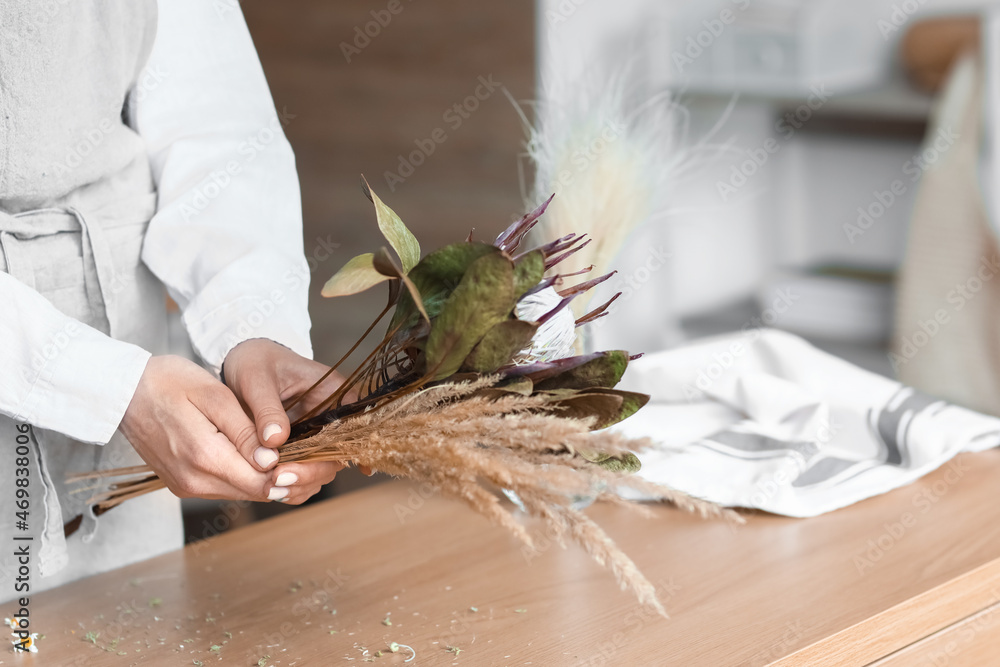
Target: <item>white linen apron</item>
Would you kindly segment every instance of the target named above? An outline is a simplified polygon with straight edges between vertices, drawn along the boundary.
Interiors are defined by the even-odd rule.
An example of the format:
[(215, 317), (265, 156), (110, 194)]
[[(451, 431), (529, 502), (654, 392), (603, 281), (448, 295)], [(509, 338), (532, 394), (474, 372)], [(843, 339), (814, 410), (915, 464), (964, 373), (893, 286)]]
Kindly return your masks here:
[[(155, 188), (143, 143), (123, 120), (126, 98), (150, 51), (155, 30), (155, 1), (47, 3), (59, 11), (41, 14), (42, 4), (15, 0), (0, 7), (0, 167), (0, 270), (35, 289), (63, 313), (116, 339), (132, 343), (156, 355), (167, 352), (165, 290), (139, 258), (146, 229), (156, 209)], [(31, 510), (28, 535), (34, 536), (31, 593), (179, 548), (184, 543), (179, 501), (166, 490), (133, 500), (97, 518), (86, 507), (91, 491), (72, 492), (63, 481), (67, 473), (141, 464), (141, 459), (119, 431), (105, 446), (87, 445), (55, 432), (33, 428), (31, 442)], [(16, 422), (0, 415), (0, 442), (4, 458), (0, 468), (0, 538), (8, 546), (15, 531), (14, 454)], [(14, 551), (4, 546), (0, 600), (13, 598)], [(83, 515), (79, 530), (64, 538), (64, 522)], [(57, 354), (59, 341), (30, 341), (34, 350), (53, 343), (49, 351)], [(2, 313), (1, 317), (19, 317), (18, 313)], [(78, 146), (90, 146), (84, 156)]]

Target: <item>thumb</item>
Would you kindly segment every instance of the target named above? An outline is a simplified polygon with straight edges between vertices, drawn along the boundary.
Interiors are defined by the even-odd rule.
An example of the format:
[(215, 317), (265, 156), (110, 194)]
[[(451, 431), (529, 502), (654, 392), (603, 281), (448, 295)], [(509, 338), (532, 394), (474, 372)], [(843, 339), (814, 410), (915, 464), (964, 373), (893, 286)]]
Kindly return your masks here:
[(260, 444), (266, 447), (275, 448), (285, 443), (290, 435), (290, 423), (281, 401), (278, 384), (275, 378), (268, 374), (255, 374), (241, 383), (239, 395), (251, 414), (256, 427)]

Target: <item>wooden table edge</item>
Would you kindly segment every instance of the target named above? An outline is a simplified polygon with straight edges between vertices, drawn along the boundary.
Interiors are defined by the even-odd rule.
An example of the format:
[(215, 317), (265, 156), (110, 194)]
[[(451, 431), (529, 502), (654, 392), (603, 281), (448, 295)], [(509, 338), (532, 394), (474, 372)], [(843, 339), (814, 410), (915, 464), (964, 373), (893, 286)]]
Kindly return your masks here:
[(951, 580), (799, 650), (773, 663), (771, 667), (794, 667), (819, 664), (829, 667), (849, 667), (862, 664), (868, 665), (986, 609), (1000, 601), (1000, 557)]

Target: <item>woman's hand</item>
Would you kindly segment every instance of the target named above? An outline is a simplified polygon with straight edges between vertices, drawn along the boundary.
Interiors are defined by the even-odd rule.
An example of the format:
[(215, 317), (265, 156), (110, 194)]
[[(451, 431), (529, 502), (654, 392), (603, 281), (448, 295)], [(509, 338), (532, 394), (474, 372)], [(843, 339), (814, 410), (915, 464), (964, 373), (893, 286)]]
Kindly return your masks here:
[[(252, 339), (239, 344), (226, 357), (224, 369), (226, 383), (253, 418), (258, 439), (264, 451), (257, 450), (257, 462), (271, 465), (279, 458), (275, 449), (286, 442), (290, 432), (290, 423), (285, 407), (327, 373), (329, 366), (305, 358), (268, 339)], [(328, 462), (283, 463), (269, 472), (271, 498), (292, 504), (300, 504), (319, 491), (320, 487), (332, 481), (337, 471), (343, 468), (343, 464)], [(333, 393), (345, 380), (338, 373), (332, 373), (320, 385), (292, 408), (292, 418), (298, 418)]]
[(272, 484), (267, 469), (274, 465), (261, 465), (254, 455), (260, 448), (257, 430), (232, 392), (198, 365), (178, 356), (154, 356), (149, 361), (119, 428), (143, 459), (160, 477), (174, 494), (180, 497), (218, 498), (262, 501), (267, 499)]

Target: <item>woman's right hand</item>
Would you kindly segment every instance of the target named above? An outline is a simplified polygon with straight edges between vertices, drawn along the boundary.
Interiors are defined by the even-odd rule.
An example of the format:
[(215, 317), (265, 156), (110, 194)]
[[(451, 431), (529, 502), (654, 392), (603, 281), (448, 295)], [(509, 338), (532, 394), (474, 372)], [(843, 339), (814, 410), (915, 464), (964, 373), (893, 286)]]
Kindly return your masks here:
[[(176, 356), (153, 356), (149, 360), (120, 426), (122, 432), (143, 459), (177, 496), (260, 501), (268, 500), (269, 486), (267, 471), (275, 466), (273, 450), (263, 448), (268, 455), (260, 456), (257, 430), (233, 393), (204, 369), (189, 360)], [(255, 454), (268, 465), (262, 467), (255, 458)]]

